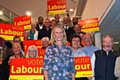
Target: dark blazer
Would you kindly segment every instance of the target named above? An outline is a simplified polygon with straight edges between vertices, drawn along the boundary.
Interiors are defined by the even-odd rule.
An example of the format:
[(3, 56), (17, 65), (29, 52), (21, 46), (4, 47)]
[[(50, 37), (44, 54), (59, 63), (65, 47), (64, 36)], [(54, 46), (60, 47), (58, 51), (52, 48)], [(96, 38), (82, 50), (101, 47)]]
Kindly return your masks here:
[[(36, 24), (36, 30), (38, 31), (42, 30), (39, 28), (39, 24)], [(44, 29), (44, 24), (43, 27)]]
[(50, 38), (52, 29), (50, 27), (48, 31), (46, 28), (44, 28), (42, 29), (38, 32), (38, 39), (42, 39), (44, 37), (49, 37), (50, 40)]

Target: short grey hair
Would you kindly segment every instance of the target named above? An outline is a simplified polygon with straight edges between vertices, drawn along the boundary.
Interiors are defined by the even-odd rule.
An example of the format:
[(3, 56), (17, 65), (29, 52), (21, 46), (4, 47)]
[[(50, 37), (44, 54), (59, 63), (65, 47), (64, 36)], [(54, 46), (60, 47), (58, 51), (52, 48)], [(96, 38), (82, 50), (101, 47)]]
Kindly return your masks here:
[(49, 38), (48, 37), (44, 37), (40, 40), (42, 41), (47, 40), (49, 43)]
[(104, 37), (103, 35), (102, 41), (107, 37), (111, 38), (113, 42), (113, 38), (109, 35), (105, 35)]

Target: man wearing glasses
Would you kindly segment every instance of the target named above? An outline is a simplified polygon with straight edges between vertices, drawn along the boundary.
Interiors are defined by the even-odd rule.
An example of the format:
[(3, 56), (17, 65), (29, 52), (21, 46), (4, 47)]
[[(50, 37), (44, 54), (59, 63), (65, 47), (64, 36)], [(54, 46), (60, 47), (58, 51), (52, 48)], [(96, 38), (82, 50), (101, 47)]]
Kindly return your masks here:
[[(93, 46), (93, 40), (91, 34), (86, 33), (84, 36), (84, 47), (80, 49), (87, 55), (85, 56), (89, 56), (91, 60), (92, 63), (92, 58), (95, 51), (99, 50), (97, 47)], [(94, 72), (94, 64), (93, 62), (92, 66), (93, 74)], [(88, 80), (93, 80), (93, 78), (92, 77), (88, 77)]]

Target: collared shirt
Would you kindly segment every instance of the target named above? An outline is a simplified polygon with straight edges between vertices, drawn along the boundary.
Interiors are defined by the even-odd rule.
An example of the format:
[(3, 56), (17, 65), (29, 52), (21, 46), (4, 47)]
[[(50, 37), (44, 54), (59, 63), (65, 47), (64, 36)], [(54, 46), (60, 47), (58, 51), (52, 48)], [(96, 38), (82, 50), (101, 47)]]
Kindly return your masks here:
[(74, 57), (86, 56), (86, 54), (82, 51), (80, 50), (82, 49), (79, 49), (75, 52), (73, 52)]
[(44, 28), (44, 25), (36, 24), (36, 30), (39, 31)]
[(66, 30), (70, 29), (69, 28), (69, 26), (65, 25), (62, 27)]
[(51, 80), (72, 80), (72, 73), (75, 73), (74, 63), (74, 59), (72, 53), (72, 49), (69, 47), (65, 45), (64, 45), (60, 48), (56, 45), (52, 46), (49, 46), (46, 51), (46, 53), (44, 59), (44, 65), (43, 70), (47, 70), (48, 72), (48, 79)]
[(40, 24), (39, 27), (40, 30), (43, 29), (43, 25), (41, 26)]
[(80, 49), (84, 52), (85, 52), (86, 56), (90, 56), (90, 60), (91, 59), (95, 51), (100, 50), (98, 48), (92, 45), (89, 47), (86, 46)]

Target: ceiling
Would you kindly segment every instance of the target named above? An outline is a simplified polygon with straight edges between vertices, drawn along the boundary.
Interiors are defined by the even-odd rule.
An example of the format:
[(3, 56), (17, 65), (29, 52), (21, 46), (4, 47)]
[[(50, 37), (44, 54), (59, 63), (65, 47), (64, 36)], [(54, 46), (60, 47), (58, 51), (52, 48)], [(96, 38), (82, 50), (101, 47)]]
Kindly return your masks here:
[[(25, 15), (25, 12), (28, 11), (32, 12), (32, 20), (36, 22), (37, 22), (37, 18), (40, 16), (43, 16), (45, 19), (46, 15), (47, 5), (47, 0), (9, 0), (11, 1), (7, 0), (0, 0), (0, 5), (1, 5), (13, 12), (18, 15), (21, 15), (19, 16)], [(68, 11), (70, 9), (74, 9), (75, 11), (76, 5), (76, 0), (66, 0)], [(74, 15), (74, 12), (69, 12), (71, 17)], [(61, 17), (62, 20), (62, 17), (66, 15), (67, 14), (63, 15), (60, 15)], [(53, 16), (49, 16), (49, 18), (53, 18)]]
[(106, 14), (105, 12), (103, 16), (103, 19), (100, 20), (100, 31), (103, 37), (104, 34), (105, 35), (109, 35), (113, 37), (114, 41), (118, 43), (119, 44), (114, 44), (114, 49), (118, 51), (120, 51), (120, 0), (113, 0), (113, 1), (110, 6), (111, 8), (106, 10)]

